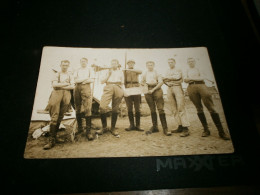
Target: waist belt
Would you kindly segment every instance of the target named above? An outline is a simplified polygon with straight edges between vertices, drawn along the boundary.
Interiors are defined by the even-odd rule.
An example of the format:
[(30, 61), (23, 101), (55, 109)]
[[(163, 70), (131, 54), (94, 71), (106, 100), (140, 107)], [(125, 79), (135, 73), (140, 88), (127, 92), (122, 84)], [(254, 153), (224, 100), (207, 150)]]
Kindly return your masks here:
[(110, 85), (108, 84), (117, 85), (121, 85), (123, 83), (119, 82), (108, 82), (105, 84)]
[(192, 81), (194, 82), (190, 82), (189, 85), (198, 84), (205, 84), (205, 82), (203, 81)]
[(139, 82), (126, 82), (126, 84), (139, 84)]

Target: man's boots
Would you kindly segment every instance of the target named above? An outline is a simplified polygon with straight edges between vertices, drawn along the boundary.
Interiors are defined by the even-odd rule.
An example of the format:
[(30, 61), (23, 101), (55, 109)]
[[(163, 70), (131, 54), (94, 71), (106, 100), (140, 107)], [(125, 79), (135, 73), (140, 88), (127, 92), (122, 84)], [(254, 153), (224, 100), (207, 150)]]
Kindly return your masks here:
[(230, 140), (230, 139), (226, 134), (224, 131), (222, 124), (220, 120), (219, 114), (217, 113), (211, 113), (211, 116), (219, 132), (220, 139), (221, 138), (224, 140)]
[(176, 130), (172, 130), (171, 133), (181, 133), (183, 130), (182, 124), (181, 126), (180, 124)]
[(128, 116), (130, 124), (131, 125), (127, 128), (125, 128), (126, 131), (130, 131), (135, 130), (134, 121), (134, 119), (133, 112), (128, 112)]
[(76, 116), (76, 118), (78, 126), (78, 130), (76, 134), (77, 135), (83, 132), (82, 119), (82, 114), (81, 113), (77, 113)]
[(118, 132), (115, 128), (115, 126), (117, 121), (118, 113), (114, 112), (112, 112), (111, 121), (111, 127), (110, 131), (112, 135), (117, 136), (120, 134)]
[(208, 125), (204, 112), (200, 113), (197, 113), (198, 117), (199, 118), (202, 125), (204, 129), (203, 134), (202, 132), (202, 137), (206, 137), (210, 136), (210, 132), (208, 126)]
[(141, 113), (140, 112), (136, 112), (135, 114), (136, 124), (135, 129), (138, 131), (144, 131), (144, 129), (141, 129), (140, 126), (140, 121)]
[(188, 127), (182, 127), (182, 134), (181, 132), (180, 137), (186, 137), (190, 135), (189, 132), (189, 131)]
[(56, 143), (63, 143), (66, 141), (64, 139), (57, 137), (57, 133), (59, 129), (60, 125), (60, 121), (58, 124), (57, 122), (56, 131), (55, 137)]
[(92, 134), (91, 133), (91, 116), (87, 116), (86, 118), (85, 116), (86, 124), (86, 135), (88, 140), (93, 140), (94, 138)]
[(151, 115), (152, 123), (153, 125), (147, 133), (154, 133), (159, 132), (157, 118), (157, 113), (156, 112), (152, 112)]
[(101, 119), (102, 127), (102, 129), (96, 130), (96, 134), (101, 135), (107, 131), (108, 130), (107, 125), (107, 118), (106, 113), (104, 113), (100, 115)]
[(165, 113), (161, 113), (163, 114), (159, 114), (160, 119), (163, 129), (164, 134), (168, 136), (172, 135), (170, 134), (172, 133), (168, 130), (167, 123)]
[(52, 149), (50, 148), (54, 147), (55, 143), (56, 131), (56, 125), (50, 125), (50, 129), (49, 134), (50, 135), (49, 138), (48, 143), (42, 148), (45, 150)]

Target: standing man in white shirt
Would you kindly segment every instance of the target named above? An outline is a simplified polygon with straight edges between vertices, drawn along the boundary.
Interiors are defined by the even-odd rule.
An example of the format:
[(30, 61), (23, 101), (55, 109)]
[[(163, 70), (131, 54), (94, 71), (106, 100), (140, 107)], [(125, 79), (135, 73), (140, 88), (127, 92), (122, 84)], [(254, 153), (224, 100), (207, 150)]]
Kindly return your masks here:
[(163, 82), (162, 78), (160, 74), (158, 74), (156, 70), (154, 70), (155, 63), (153, 61), (150, 61), (146, 62), (147, 71), (142, 75), (141, 84), (143, 85), (147, 85), (148, 87), (148, 92), (145, 96), (146, 101), (150, 109), (152, 122), (153, 125), (147, 133), (154, 133), (159, 132), (157, 120), (157, 116), (156, 107), (158, 111), (159, 112), (159, 116), (163, 130), (164, 134), (168, 136), (172, 134), (171, 133), (168, 129), (166, 118), (164, 110), (164, 105), (163, 92), (161, 88), (163, 84)]
[(178, 129), (170, 131), (173, 133), (181, 133), (180, 135), (181, 137), (185, 137), (189, 135), (189, 131), (188, 127), (190, 126), (186, 112), (185, 107), (185, 102), (184, 93), (182, 87), (183, 78), (182, 71), (175, 66), (176, 62), (174, 58), (169, 58), (171, 59), (168, 59), (169, 68), (163, 78), (164, 83), (168, 86), (167, 95), (169, 101), (171, 105), (172, 111), (174, 115), (174, 119), (178, 125)]
[(68, 70), (70, 63), (68, 60), (62, 60), (61, 63), (60, 68), (61, 66), (61, 71), (56, 73), (53, 79), (52, 78), (52, 82), (53, 92), (52, 90), (51, 96), (49, 100), (49, 112), (51, 120), (50, 123), (50, 129), (49, 133), (50, 135), (48, 143), (44, 146), (45, 151), (46, 150), (50, 149), (54, 147), (55, 143), (61, 143), (65, 141), (57, 137), (57, 131), (63, 118), (66, 111), (67, 111), (70, 104), (71, 96), (70, 90), (74, 88), (74, 81), (73, 77), (69, 72), (68, 74)]
[[(122, 71), (122, 70), (117, 69), (119, 68), (119, 62), (116, 58), (111, 61), (111, 67), (108, 71), (107, 73), (101, 81), (102, 84), (106, 83), (106, 85), (103, 90), (103, 92), (100, 103), (100, 111), (101, 115), (102, 129), (96, 131), (96, 133), (100, 135), (109, 130), (113, 136), (118, 136), (119, 134), (115, 127), (117, 121), (119, 108), (121, 102), (124, 94), (124, 75)], [(106, 115), (109, 110), (108, 105), (109, 105), (112, 100), (112, 109), (111, 122), (111, 126), (110, 131), (107, 127), (107, 117)]]
[(189, 66), (183, 81), (189, 84), (187, 89), (190, 99), (193, 103), (195, 106), (197, 110), (197, 114), (203, 126), (204, 130), (202, 134), (202, 137), (206, 137), (210, 136), (210, 133), (207, 122), (203, 109), (202, 101), (210, 113), (211, 117), (219, 132), (219, 136), (224, 140), (230, 140), (230, 139), (226, 134), (222, 125), (219, 115), (216, 110), (214, 104), (212, 97), (204, 81), (206, 78), (200, 70), (195, 66), (196, 62), (194, 58), (188, 58), (187, 62)]
[(91, 69), (87, 67), (88, 62), (88, 58), (82, 58), (80, 61), (81, 67), (77, 70), (74, 73), (74, 78), (76, 85), (74, 91), (74, 99), (75, 105), (76, 117), (78, 125), (78, 133), (79, 133), (83, 132), (82, 119), (83, 118), (85, 118), (86, 124), (86, 135), (88, 140), (93, 140), (94, 138), (92, 134), (91, 133), (91, 115), (92, 101), (91, 86), (90, 84), (94, 81), (92, 77), (91, 70)]

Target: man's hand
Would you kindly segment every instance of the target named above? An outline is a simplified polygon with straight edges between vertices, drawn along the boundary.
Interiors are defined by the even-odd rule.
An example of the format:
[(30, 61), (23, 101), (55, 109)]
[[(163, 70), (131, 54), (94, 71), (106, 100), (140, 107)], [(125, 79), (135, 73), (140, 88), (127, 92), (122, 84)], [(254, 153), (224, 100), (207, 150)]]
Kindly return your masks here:
[(184, 82), (188, 83), (192, 81), (191, 79), (187, 78), (186, 79), (185, 77)]
[(154, 92), (153, 88), (152, 90), (148, 90), (148, 94), (152, 94)]

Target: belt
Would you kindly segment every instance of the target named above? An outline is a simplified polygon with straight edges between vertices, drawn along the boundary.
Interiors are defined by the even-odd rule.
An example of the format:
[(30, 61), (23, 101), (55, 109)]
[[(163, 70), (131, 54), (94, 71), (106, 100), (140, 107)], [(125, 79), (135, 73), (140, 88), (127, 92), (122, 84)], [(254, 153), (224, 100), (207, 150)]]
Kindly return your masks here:
[(205, 82), (203, 81), (192, 81), (194, 82), (190, 82), (189, 85), (198, 84), (205, 84)]
[(126, 82), (126, 84), (138, 84), (140, 82)]
[(119, 82), (108, 82), (105, 84), (110, 85), (108, 84), (117, 85), (121, 85), (123, 83)]

